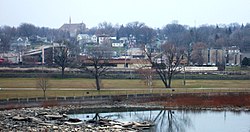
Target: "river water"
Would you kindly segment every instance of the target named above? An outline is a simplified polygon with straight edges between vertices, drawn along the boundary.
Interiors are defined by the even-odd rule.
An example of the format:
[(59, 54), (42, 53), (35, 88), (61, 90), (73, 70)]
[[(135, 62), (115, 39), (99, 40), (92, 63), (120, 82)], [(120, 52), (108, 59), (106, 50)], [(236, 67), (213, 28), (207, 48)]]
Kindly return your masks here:
[(120, 110), (114, 109), (105, 110), (95, 109), (91, 109), (89, 110), (73, 112), (68, 115), (73, 118), (78, 118), (82, 120), (89, 120), (94, 118), (98, 114), (99, 116), (124, 122), (135, 121), (143, 122), (144, 121), (148, 121), (152, 122), (156, 125), (147, 131), (154, 132), (250, 132), (250, 112), (238, 111), (222, 111), (200, 110), (154, 110), (132, 109), (124, 109)]

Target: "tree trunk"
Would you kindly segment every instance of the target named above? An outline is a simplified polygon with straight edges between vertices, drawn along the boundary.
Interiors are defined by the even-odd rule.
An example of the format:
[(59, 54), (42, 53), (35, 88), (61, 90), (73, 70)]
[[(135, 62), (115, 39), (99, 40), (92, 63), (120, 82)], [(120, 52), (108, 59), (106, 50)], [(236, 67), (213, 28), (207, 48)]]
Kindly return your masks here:
[(43, 90), (44, 101), (45, 99), (46, 101), (46, 90)]
[(164, 84), (165, 88), (169, 88), (168, 82), (166, 80), (162, 82), (164, 82)]
[[(170, 82), (172, 80), (170, 79), (170, 81), (169, 81), (169, 78), (164, 78), (164, 79), (161, 79), (164, 84), (165, 88), (170, 88), (171, 85), (170, 84), (172, 83)], [(169, 81), (169, 82), (168, 81)]]
[(61, 70), (62, 74), (61, 72), (61, 78), (64, 78), (64, 75), (65, 67), (62, 67), (62, 72)]
[(171, 82), (172, 78), (170, 77), (168, 77), (168, 88), (171, 88)]
[(96, 75), (95, 77), (96, 81), (96, 86), (97, 90), (100, 90), (100, 81), (99, 76)]

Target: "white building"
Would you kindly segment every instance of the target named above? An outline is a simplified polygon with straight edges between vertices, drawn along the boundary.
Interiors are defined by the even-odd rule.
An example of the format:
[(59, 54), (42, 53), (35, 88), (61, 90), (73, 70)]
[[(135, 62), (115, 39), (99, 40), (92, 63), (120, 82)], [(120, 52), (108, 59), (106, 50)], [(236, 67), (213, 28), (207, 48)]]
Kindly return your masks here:
[(112, 42), (110, 41), (114, 38), (113, 37), (105, 36), (99, 36), (98, 39), (98, 43), (101, 44), (107, 44)]
[(77, 40), (79, 43), (80, 44), (93, 43), (97, 43), (97, 36), (95, 35), (91, 35), (93, 36), (86, 34), (78, 34), (77, 36)]

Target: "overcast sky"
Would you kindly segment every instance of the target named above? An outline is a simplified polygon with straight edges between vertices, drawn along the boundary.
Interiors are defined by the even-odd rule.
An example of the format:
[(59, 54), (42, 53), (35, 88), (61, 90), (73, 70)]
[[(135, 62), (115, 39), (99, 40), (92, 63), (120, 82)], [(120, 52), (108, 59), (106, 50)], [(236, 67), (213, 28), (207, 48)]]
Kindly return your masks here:
[(125, 24), (136, 21), (143, 22), (147, 25), (154, 28), (161, 28), (165, 25), (170, 23), (174, 20), (177, 20), (179, 24), (194, 26), (199, 26), (203, 24), (215, 25), (216, 24), (228, 24), (236, 22), (242, 24), (250, 23), (250, 0), (0, 0), (0, 25), (18, 26), (22, 23), (31, 23), (37, 26), (41, 26), (54, 28), (58, 28), (63, 24), (69, 22), (69, 17), (71, 17), (72, 23), (79, 23), (84, 22), (88, 28), (95, 26), (104, 21), (110, 22), (113, 24)]

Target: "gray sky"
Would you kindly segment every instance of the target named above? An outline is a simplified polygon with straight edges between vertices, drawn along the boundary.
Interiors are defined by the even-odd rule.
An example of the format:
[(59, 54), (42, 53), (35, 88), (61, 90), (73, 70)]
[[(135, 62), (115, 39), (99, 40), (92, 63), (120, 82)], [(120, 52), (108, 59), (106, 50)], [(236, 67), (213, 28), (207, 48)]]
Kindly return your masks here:
[(192, 26), (199, 26), (203, 24), (228, 24), (236, 22), (245, 24), (250, 22), (250, 0), (0, 0), (0, 25), (18, 26), (22, 23), (31, 23), (37, 26), (42, 26), (54, 28), (58, 28), (63, 24), (69, 22), (69, 16), (71, 19), (72, 23), (79, 23), (84, 22), (87, 26), (89, 28), (96, 26), (100, 23), (105, 21), (110, 22), (113, 24), (126, 24), (135, 21), (143, 22), (147, 25), (154, 28), (160, 28), (170, 23), (174, 20), (177, 20), (180, 24)]

